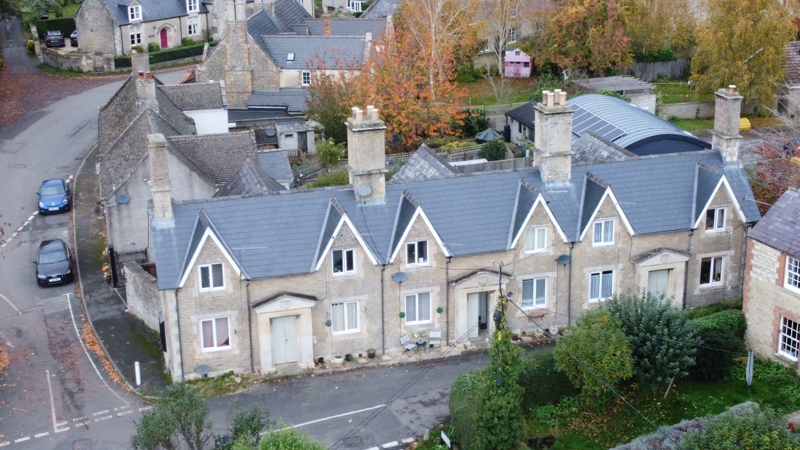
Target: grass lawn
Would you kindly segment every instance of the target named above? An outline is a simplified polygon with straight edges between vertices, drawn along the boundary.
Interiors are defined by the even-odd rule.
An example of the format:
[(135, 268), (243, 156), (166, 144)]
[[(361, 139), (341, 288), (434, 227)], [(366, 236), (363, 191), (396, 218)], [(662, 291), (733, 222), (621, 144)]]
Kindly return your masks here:
[[(637, 391), (634, 386), (627, 388), (623, 394), (626, 399), (657, 425), (673, 425), (685, 419), (719, 414), (736, 404), (748, 401), (758, 402), (762, 407), (768, 406), (781, 415), (800, 409), (800, 398), (796, 389), (786, 389), (759, 379), (754, 380), (752, 388), (748, 388), (744, 380), (733, 379), (717, 382), (700, 382), (685, 379), (676, 381), (667, 399), (663, 399), (664, 391), (654, 393)], [(615, 400), (602, 411), (581, 410), (576, 413), (558, 420), (558, 424), (555, 428), (556, 442), (552, 450), (580, 449), (605, 449), (629, 442), (639, 436), (657, 431), (620, 400)], [(529, 431), (531, 435), (553, 432), (550, 424), (531, 421)], [(737, 364), (732, 371), (736, 374), (744, 374), (744, 364)], [(757, 363), (756, 372), (762, 366)]]
[(687, 102), (714, 102), (715, 98), (713, 93), (696, 93), (692, 87), (684, 81), (676, 81), (661, 83), (656, 83), (655, 92), (661, 96), (662, 103), (667, 104)]
[(713, 119), (682, 119), (672, 118), (670, 122), (687, 131), (706, 130), (713, 129), (714, 121)]
[(79, 8), (80, 8), (80, 4), (76, 4), (71, 2), (62, 8), (62, 13), (64, 18), (73, 18), (76, 14)]
[[(539, 82), (538, 78), (506, 78), (505, 82), (507, 95), (502, 103), (506, 104), (511, 103), (518, 103), (531, 101), (531, 96), (539, 90)], [(475, 106), (496, 105), (498, 102), (491, 85), (487, 80), (483, 79), (472, 83), (464, 83), (458, 84), (466, 91), (466, 96), (465, 103)]]

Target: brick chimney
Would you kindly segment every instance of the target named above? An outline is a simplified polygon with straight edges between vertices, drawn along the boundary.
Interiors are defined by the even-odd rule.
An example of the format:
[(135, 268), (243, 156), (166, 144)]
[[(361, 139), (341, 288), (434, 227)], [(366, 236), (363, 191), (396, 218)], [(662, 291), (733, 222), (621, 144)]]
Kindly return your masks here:
[(171, 202), (171, 184), (170, 180), (167, 141), (163, 134), (149, 134), (147, 138), (150, 166), (150, 185), (153, 201), (153, 223), (156, 228), (161, 229), (174, 227), (174, 220)]
[(131, 77), (135, 79), (138, 73), (143, 73), (150, 72), (149, 54), (145, 53), (139, 53), (134, 48), (131, 52), (131, 60), (132, 70)]
[(227, 0), (228, 34), (228, 44), (226, 48), (225, 83), (228, 107), (232, 109), (245, 109), (252, 91), (252, 73), (249, 58), (248, 37), (245, 10), (245, 0)]
[(725, 163), (738, 163), (739, 159), (739, 145), (741, 138), (739, 134), (741, 106), (743, 98), (738, 92), (735, 85), (731, 85), (726, 89), (720, 89), (715, 92), (715, 107), (714, 128), (712, 132), (712, 148), (719, 151)]
[(369, 60), (370, 56), (371, 56), (371, 52), (373, 41), (373, 37), (372, 32), (366, 32), (365, 37), (364, 53), (363, 57), (365, 61)]
[(332, 28), (331, 19), (331, 18), (327, 16), (322, 18), (322, 35), (325, 36), (330, 36)]
[(136, 89), (137, 99), (136, 101), (138, 113), (143, 113), (147, 108), (151, 109), (155, 112), (159, 112), (159, 107), (156, 98), (156, 84), (149, 71), (145, 72), (137, 72)]
[(378, 117), (378, 109), (368, 105), (366, 111), (353, 107), (352, 114), (347, 120), (347, 146), (349, 177), (350, 183), (353, 187), (356, 200), (362, 204), (385, 204), (385, 147), (385, 136), (386, 124)]
[(558, 182), (569, 183), (571, 176), (571, 139), (573, 111), (566, 103), (566, 92), (555, 90), (554, 92), (544, 91), (542, 101), (534, 105), (535, 115), (535, 155), (534, 164), (539, 167), (542, 179), (545, 183)]

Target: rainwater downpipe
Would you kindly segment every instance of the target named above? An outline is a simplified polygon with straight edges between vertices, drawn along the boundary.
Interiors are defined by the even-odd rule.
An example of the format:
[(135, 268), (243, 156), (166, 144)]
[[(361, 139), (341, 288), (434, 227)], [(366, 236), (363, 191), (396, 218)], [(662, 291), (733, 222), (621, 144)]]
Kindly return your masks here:
[(179, 294), (180, 286), (175, 291), (176, 320), (177, 324), (178, 335), (179, 345), (179, 351), (181, 374), (181, 381), (185, 380), (184, 364), (183, 353), (183, 344), (181, 334), (180, 318), (178, 292)]
[(381, 318), (382, 350), (382, 355), (386, 355), (385, 346), (385, 282), (384, 278), (386, 265), (383, 263), (381, 274)]
[(568, 277), (568, 326), (571, 326), (571, 297), (572, 275), (572, 266), (573, 268), (572, 260), (574, 245), (573, 241), (570, 248), (570, 257)]
[(250, 370), (252, 374), (254, 371), (253, 341), (252, 336), (252, 311), (251, 306), (250, 293), (249, 288), (251, 279), (246, 279), (246, 296), (247, 306), (248, 328), (249, 355), (250, 359)]
[(449, 266), (452, 257), (448, 256), (446, 262), (446, 341), (447, 345), (450, 345), (450, 326), (449, 321), (450, 317), (449, 313), (450, 305), (450, 289)]
[(749, 229), (752, 225), (749, 223), (744, 223), (744, 234), (743, 257), (743, 262), (741, 272), (741, 279), (740, 297), (743, 301), (744, 297), (745, 281), (747, 263), (748, 251), (747, 253), (748, 245), (748, 239)]
[(685, 309), (687, 300), (688, 292), (689, 266), (692, 256), (691, 249), (692, 237), (695, 229), (690, 229), (689, 236), (688, 234), (687, 251), (689, 258), (685, 264), (684, 287), (682, 306), (682, 309)]

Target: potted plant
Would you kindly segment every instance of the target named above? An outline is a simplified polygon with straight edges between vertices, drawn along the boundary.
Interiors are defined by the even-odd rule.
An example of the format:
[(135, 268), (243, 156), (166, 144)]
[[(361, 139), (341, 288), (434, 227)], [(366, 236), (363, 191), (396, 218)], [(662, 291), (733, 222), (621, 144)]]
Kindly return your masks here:
[(559, 330), (558, 326), (557, 326), (554, 325), (549, 328), (549, 332), (551, 336), (555, 336), (558, 335)]
[(371, 348), (367, 350), (367, 354), (368, 358), (373, 359), (374, 359), (376, 355), (376, 350), (373, 348)]
[(343, 363), (344, 359), (343, 356), (339, 355), (335, 355), (333, 358), (333, 363), (338, 365)]
[(352, 362), (354, 359), (352, 354), (346, 354), (345, 356), (345, 360), (348, 362)]
[(542, 338), (544, 334), (544, 330), (540, 328), (536, 328), (534, 331), (536, 338)]

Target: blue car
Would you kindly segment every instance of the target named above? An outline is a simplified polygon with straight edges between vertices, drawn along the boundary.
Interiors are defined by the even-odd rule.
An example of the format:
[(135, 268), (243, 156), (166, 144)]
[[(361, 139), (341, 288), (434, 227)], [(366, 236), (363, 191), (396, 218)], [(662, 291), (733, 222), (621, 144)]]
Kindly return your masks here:
[(63, 179), (50, 179), (43, 182), (38, 193), (39, 198), (38, 207), (40, 214), (46, 214), (64, 212), (71, 210), (71, 199), (69, 186)]

